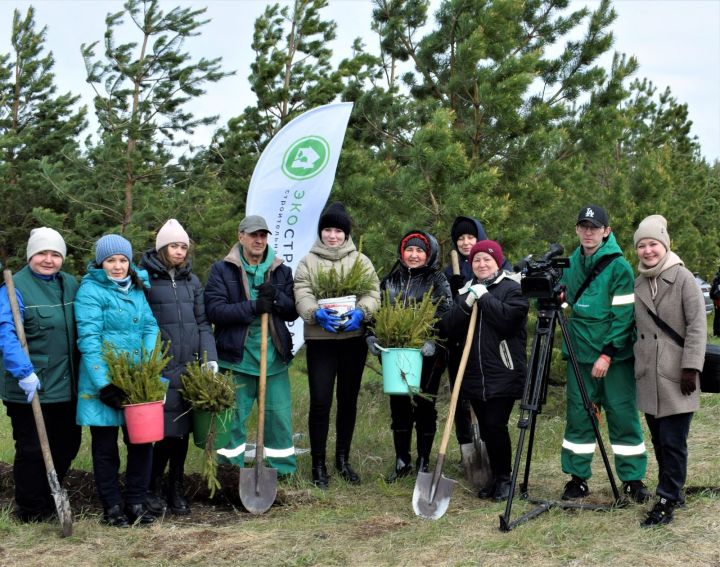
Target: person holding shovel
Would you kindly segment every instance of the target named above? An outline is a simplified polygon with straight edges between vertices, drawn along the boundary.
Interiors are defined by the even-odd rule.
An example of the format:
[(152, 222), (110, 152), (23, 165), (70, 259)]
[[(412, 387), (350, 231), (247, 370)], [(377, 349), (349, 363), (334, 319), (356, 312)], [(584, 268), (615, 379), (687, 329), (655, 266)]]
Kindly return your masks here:
[(666, 219), (659, 215), (651, 215), (640, 223), (634, 235), (635, 247), (639, 261), (638, 268), (639, 275), (635, 281), (635, 318), (637, 329), (637, 339), (634, 345), (637, 406), (643, 412), (650, 431), (658, 467), (657, 501), (640, 526), (647, 527), (666, 524), (672, 521), (675, 507), (684, 500), (683, 490), (687, 474), (688, 447), (687, 440), (693, 415), (700, 407), (699, 373), (703, 368), (707, 338), (707, 321), (702, 294), (694, 279), (693, 275), (671, 249)]
[(526, 326), (529, 307), (527, 299), (522, 296), (520, 286), (501, 267), (505, 260), (501, 246), (493, 240), (480, 240), (471, 249), (467, 258), (473, 270), (473, 278), (459, 290), (452, 306), (441, 321), (441, 330), (450, 337), (449, 345), (452, 350), (465, 341), (473, 305), (477, 304), (478, 313), (475, 332), (461, 388), (462, 397), (469, 400), (478, 419), (481, 437), (485, 441), (493, 477), (487, 486), (479, 490), (479, 497), (501, 501), (507, 499), (511, 488), (512, 452), (508, 424), (515, 400), (521, 398), (526, 374)]
[[(169, 344), (171, 359), (163, 372), (163, 377), (170, 380), (164, 406), (164, 439), (154, 444), (151, 483), (146, 505), (151, 514), (162, 514), (167, 505), (173, 514), (184, 515), (190, 513), (189, 505), (184, 493), (184, 465), (188, 451), (191, 420), (190, 407), (181, 394), (182, 385), (181, 378), (188, 364), (195, 361), (206, 362), (214, 371), (218, 371), (217, 354), (212, 329), (206, 318), (202, 287), (197, 277), (192, 271), (189, 236), (180, 223), (174, 219), (170, 219), (158, 230), (154, 249), (147, 251), (139, 263), (140, 267), (148, 271), (151, 286), (147, 293), (148, 302), (159, 325), (163, 341)], [(163, 482), (164, 471), (169, 464), (167, 484)]]
[(258, 396), (261, 348), (261, 314), (269, 314), (269, 333), (271, 340), (267, 341), (266, 390), (264, 456), (280, 477), (291, 475), (296, 471), (295, 449), (293, 444), (291, 394), (288, 367), (292, 359), (292, 345), (290, 333), (285, 323), (297, 319), (293, 290), (294, 284), (291, 270), (268, 244), (269, 229), (264, 218), (258, 215), (249, 215), (240, 222), (238, 230), (238, 241), (223, 260), (213, 264), (205, 289), (205, 307), (208, 320), (213, 323), (220, 367), (232, 371), (236, 386), (236, 402), (235, 415), (231, 428), (231, 437), (226, 447), (216, 450), (221, 461), (244, 467), (247, 435), (246, 421)]
[(60, 270), (67, 254), (65, 241), (58, 232), (47, 226), (31, 230), (26, 250), (27, 264), (12, 277), (30, 355), (26, 355), (18, 339), (5, 284), (0, 289), (0, 349), (4, 369), (0, 374), (0, 393), (10, 419), (15, 443), (13, 474), (15, 489), (15, 517), (24, 522), (43, 521), (53, 517), (55, 510), (30, 401), (37, 395), (40, 400), (53, 460), (58, 479), (61, 483), (80, 447), (81, 429), (76, 423), (76, 411), (78, 364), (74, 304), (78, 283), (76, 278)]
[[(95, 257), (82, 281), (76, 297), (76, 310), (78, 345), (81, 355), (77, 417), (77, 424), (91, 427), (93, 472), (97, 492), (104, 509), (103, 522), (111, 526), (124, 528), (134, 523), (151, 524), (155, 519), (145, 508), (152, 463), (152, 443), (135, 444), (130, 443), (122, 411), (126, 396), (124, 391), (111, 383), (108, 368), (102, 353), (106, 344), (117, 352), (127, 352), (138, 360), (143, 350), (150, 353), (155, 346), (159, 329), (143, 290), (148, 284), (147, 271), (135, 269), (131, 262), (133, 252), (131, 243), (120, 235), (110, 234), (102, 237), (95, 243)], [(125, 475), (124, 506), (119, 481), (120, 459), (117, 440), (120, 427), (127, 450), (127, 463)]]
[[(445, 351), (433, 341), (426, 341), (421, 350), (423, 357), (420, 385), (420, 394), (413, 396), (390, 396), (391, 422), (396, 459), (394, 469), (388, 477), (389, 483), (413, 473), (410, 450), (413, 426), (416, 430), (417, 458), (415, 464), (415, 472), (428, 472), (430, 456), (436, 431), (437, 412), (435, 408), (436, 398), (444, 368)], [(381, 293), (388, 292), (391, 303), (401, 301), (404, 305), (420, 302), (426, 293), (430, 292), (432, 301), (436, 308), (435, 315), (439, 320), (451, 306), (452, 298), (449, 284), (439, 265), (439, 246), (434, 236), (424, 231), (412, 230), (403, 236), (398, 246), (398, 261), (380, 284)], [(369, 336), (367, 340), (372, 354), (381, 354), (374, 336)]]
[[(308, 254), (299, 262), (296, 273), (295, 301), (297, 310), (304, 323), (304, 334), (306, 342), (310, 405), (308, 420), (312, 462), (312, 483), (319, 488), (327, 489), (329, 480), (326, 465), (326, 447), (333, 396), (337, 379), (337, 406), (335, 464), (341, 478), (352, 484), (360, 484), (360, 478), (350, 465), (349, 458), (357, 411), (357, 403), (367, 352), (364, 336), (366, 323), (380, 304), (379, 281), (371, 261), (357, 250), (351, 236), (351, 219), (342, 203), (333, 203), (321, 214), (318, 225), (318, 238)], [(313, 278), (320, 270), (327, 272), (334, 269), (339, 273), (348, 273), (356, 262), (360, 262), (369, 285), (365, 291), (356, 290), (355, 306), (342, 320), (335, 310), (320, 306), (313, 288)]]

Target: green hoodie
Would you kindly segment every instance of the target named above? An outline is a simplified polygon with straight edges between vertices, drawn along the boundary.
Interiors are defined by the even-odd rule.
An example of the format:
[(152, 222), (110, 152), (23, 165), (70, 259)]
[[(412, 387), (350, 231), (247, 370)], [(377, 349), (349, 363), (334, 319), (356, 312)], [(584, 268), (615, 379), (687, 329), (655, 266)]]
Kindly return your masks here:
[[(574, 305), (569, 321), (570, 337), (579, 363), (593, 364), (602, 352), (614, 359), (621, 360), (632, 358), (634, 338), (634, 276), (630, 264), (621, 256), (612, 261), (591, 283)], [(564, 271), (561, 282), (566, 285), (568, 302), (575, 299), (575, 294), (598, 261), (609, 254), (622, 253), (612, 232), (594, 255), (587, 257), (582, 252), (582, 246), (578, 247), (570, 257), (570, 267)], [(567, 355), (565, 344), (562, 352)]]

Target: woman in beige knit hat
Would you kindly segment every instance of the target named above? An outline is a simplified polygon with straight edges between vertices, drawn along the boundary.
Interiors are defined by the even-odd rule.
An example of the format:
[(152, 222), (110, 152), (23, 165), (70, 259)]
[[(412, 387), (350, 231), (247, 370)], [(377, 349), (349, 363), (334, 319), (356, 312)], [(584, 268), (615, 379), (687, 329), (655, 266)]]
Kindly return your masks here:
[(658, 500), (641, 525), (645, 527), (669, 523), (672, 519), (675, 506), (683, 500), (683, 489), (687, 473), (687, 439), (693, 414), (699, 407), (698, 376), (703, 367), (707, 330), (707, 323), (703, 298), (691, 272), (684, 266), (683, 261), (671, 250), (666, 218), (659, 215), (651, 215), (643, 220), (635, 233), (634, 242), (639, 261), (638, 270), (640, 274), (635, 281), (635, 314), (637, 330), (637, 340), (634, 347), (638, 410), (645, 412), (660, 473), (656, 492)]

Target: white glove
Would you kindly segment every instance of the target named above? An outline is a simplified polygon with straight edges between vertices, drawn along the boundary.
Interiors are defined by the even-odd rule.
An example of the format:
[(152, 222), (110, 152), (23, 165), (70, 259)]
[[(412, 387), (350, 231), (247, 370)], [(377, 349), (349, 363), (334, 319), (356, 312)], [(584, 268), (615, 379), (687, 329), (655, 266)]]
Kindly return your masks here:
[(487, 287), (483, 284), (474, 284), (468, 289), (468, 293), (465, 299), (465, 302), (468, 307), (472, 307), (475, 302), (483, 295), (487, 292)]
[(41, 387), (38, 376), (33, 372), (28, 376), (18, 381), (19, 385), (27, 396), (27, 402), (30, 403), (35, 395), (36, 390), (41, 389)]
[(204, 366), (209, 369), (213, 371), (213, 373), (217, 374), (219, 370), (219, 366), (217, 361), (208, 361)]

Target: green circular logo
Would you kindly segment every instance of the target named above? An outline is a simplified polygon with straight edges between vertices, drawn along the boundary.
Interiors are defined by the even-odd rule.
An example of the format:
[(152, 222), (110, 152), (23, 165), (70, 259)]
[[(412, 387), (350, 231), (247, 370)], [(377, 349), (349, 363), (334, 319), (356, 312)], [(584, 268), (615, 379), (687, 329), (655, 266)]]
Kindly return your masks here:
[(303, 180), (311, 178), (319, 174), (326, 166), (329, 161), (330, 153), (330, 146), (326, 140), (318, 136), (313, 135), (301, 138), (293, 143), (283, 155), (282, 171), (288, 177), (295, 180)]

